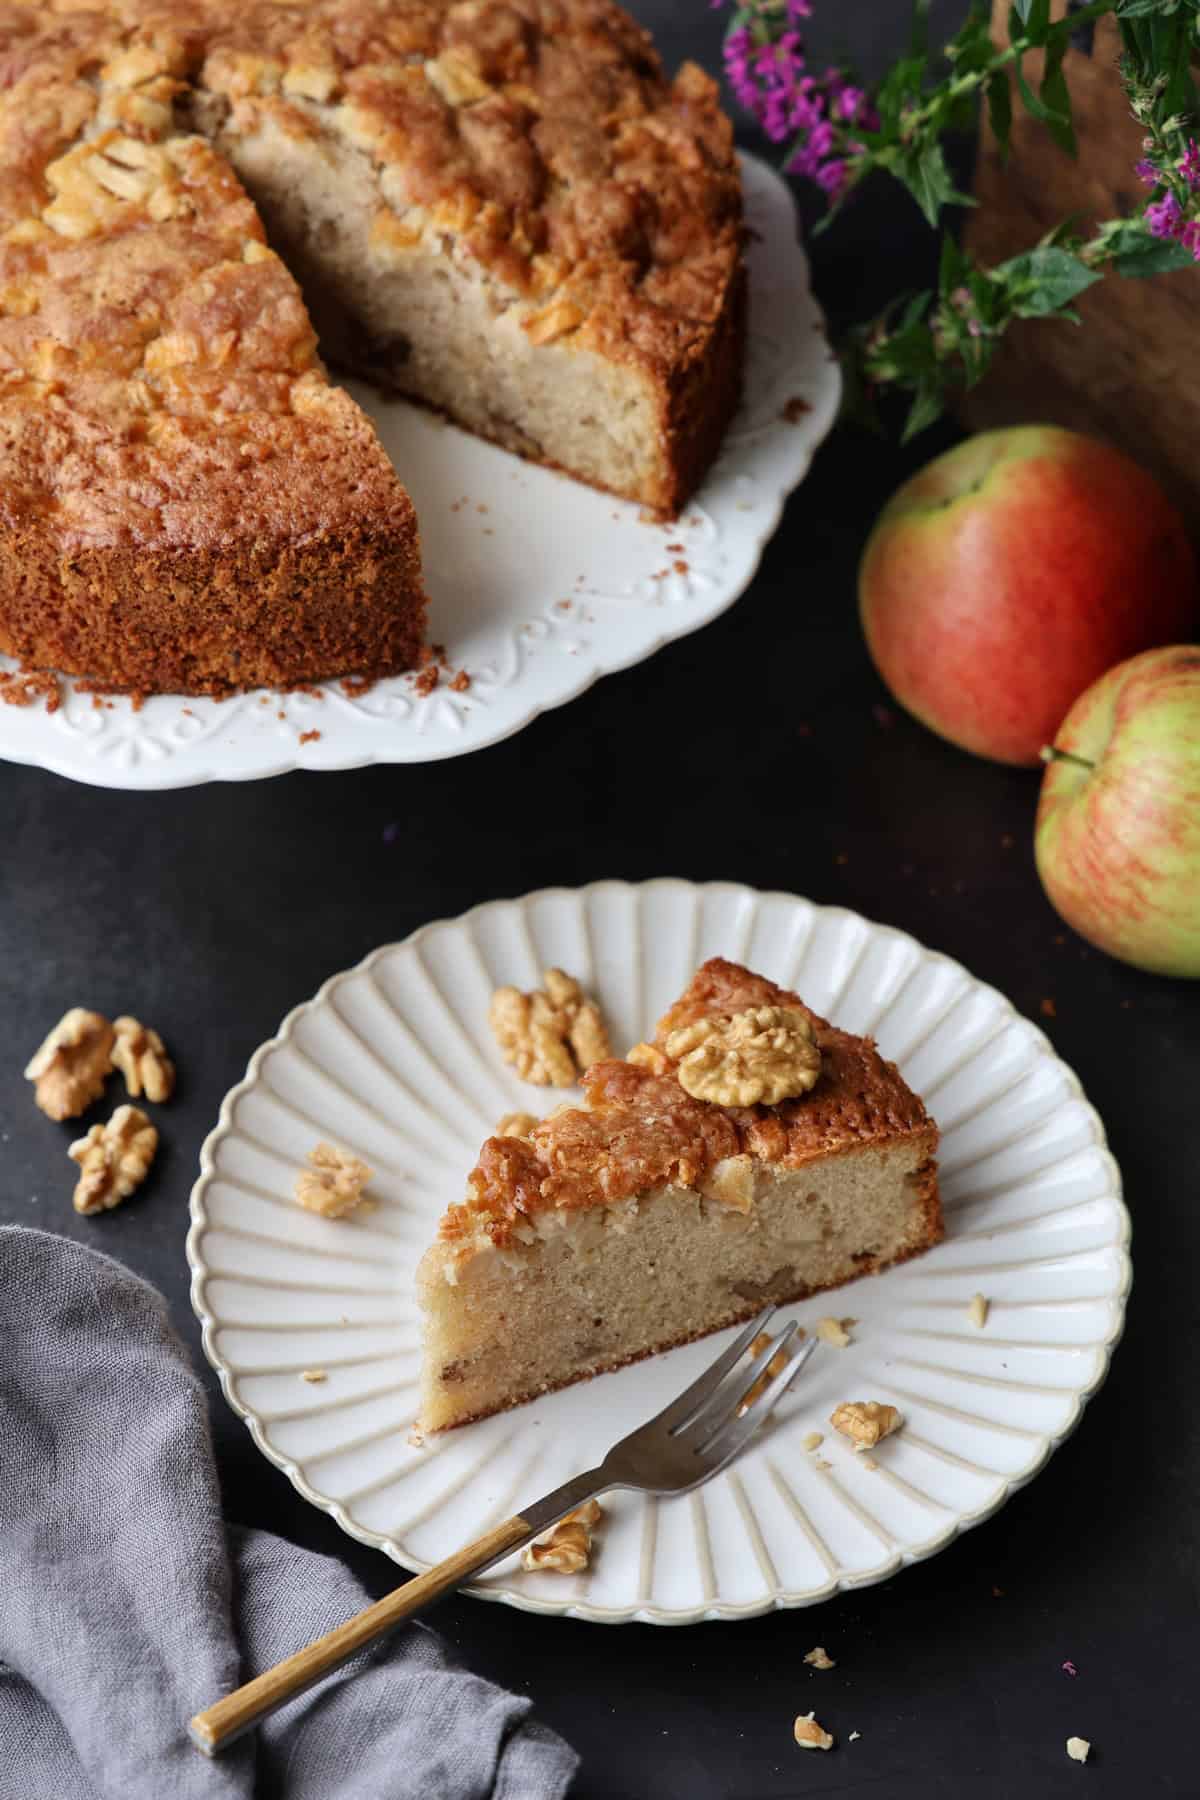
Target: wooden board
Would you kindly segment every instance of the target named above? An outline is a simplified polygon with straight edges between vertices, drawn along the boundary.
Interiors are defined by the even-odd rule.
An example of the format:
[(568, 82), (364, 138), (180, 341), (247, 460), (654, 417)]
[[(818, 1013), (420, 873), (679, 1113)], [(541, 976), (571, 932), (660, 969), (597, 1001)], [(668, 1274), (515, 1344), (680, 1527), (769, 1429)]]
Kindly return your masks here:
[[(1108, 277), (1076, 302), (1083, 326), (1055, 321), (1020, 321), (1010, 331), (986, 380), (962, 400), (961, 414), (973, 428), (1047, 420), (1109, 438), (1155, 472), (1200, 526), (1200, 268), (1142, 281)], [(1132, 167), (1141, 154), (1139, 130), (1128, 111), (1118, 75), (1119, 37), (1114, 20), (1098, 21), (1091, 55), (1072, 49), (1065, 60), (1079, 143), (1078, 161), (1056, 147), (1044, 126), (1029, 118), (1014, 94), (1012, 153), (1006, 165), (986, 124), (982, 131), (975, 187), (979, 206), (968, 214), (964, 241), (983, 264), (995, 263), (1030, 247), (1055, 224), (1073, 214), (1085, 232), (1099, 219), (1138, 212), (1148, 196)], [(993, 37), (1005, 41), (1008, 0), (993, 0)], [(1033, 83), (1040, 79), (1040, 55), (1026, 58), (1026, 74)], [(1064, 0), (1057, 0), (1053, 10), (1061, 16)]]

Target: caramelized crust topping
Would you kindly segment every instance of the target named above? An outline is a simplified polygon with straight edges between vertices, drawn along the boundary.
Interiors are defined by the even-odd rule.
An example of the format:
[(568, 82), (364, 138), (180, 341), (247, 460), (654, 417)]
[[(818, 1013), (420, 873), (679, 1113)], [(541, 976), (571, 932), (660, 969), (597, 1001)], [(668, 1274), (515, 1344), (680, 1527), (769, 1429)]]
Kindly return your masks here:
[[(870, 1041), (838, 1030), (773, 983), (723, 959), (712, 959), (700, 969), (682, 998), (659, 1023), (654, 1043), (667, 1065), (661, 1074), (639, 1062), (608, 1060), (592, 1066), (583, 1082), (586, 1108), (564, 1108), (538, 1124), (528, 1140), (489, 1138), (468, 1181), (467, 1201), (448, 1208), (439, 1236), (467, 1254), (483, 1239), (502, 1246), (516, 1238), (523, 1221), (541, 1212), (605, 1206), (661, 1185), (699, 1188), (717, 1163), (745, 1154), (765, 1163), (796, 1167), (831, 1151), (933, 1130), (924, 1106)], [(821, 1056), (821, 1075), (812, 1093), (774, 1105), (722, 1106), (694, 1099), (681, 1088), (665, 1046), (672, 1035), (711, 1013), (730, 1014), (762, 1006), (796, 1008), (810, 1021)]]

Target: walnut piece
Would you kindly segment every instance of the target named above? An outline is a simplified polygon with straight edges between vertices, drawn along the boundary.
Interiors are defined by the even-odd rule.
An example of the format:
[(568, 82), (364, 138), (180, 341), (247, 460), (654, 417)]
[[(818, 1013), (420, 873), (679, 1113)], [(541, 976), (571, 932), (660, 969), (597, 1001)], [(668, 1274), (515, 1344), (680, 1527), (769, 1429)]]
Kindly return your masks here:
[(984, 1295), (977, 1293), (972, 1297), (968, 1307), (968, 1317), (970, 1321), (977, 1329), (981, 1329), (986, 1325), (990, 1304), (988, 1300)]
[(797, 1744), (806, 1749), (830, 1750), (834, 1745), (834, 1738), (816, 1722), (812, 1712), (797, 1717), (794, 1723), (794, 1734)]
[(807, 1452), (812, 1452), (819, 1448), (824, 1440), (822, 1432), (810, 1431), (802, 1441), (802, 1448)]
[(810, 1091), (820, 1075), (821, 1057), (808, 1016), (794, 1007), (758, 1006), (731, 1014), (707, 1016), (670, 1034), (663, 1045), (668, 1055), (678, 1061), (677, 1077), (684, 1090), (694, 1098), (725, 1106), (772, 1105)]
[(593, 1529), (603, 1516), (603, 1510), (598, 1501), (591, 1499), (565, 1516), (562, 1520), (527, 1547), (522, 1555), (522, 1568), (529, 1570), (542, 1570), (567, 1574), (582, 1573), (589, 1565)]
[(592, 1064), (612, 1055), (600, 1008), (586, 997), (579, 983), (559, 969), (548, 969), (543, 976), (544, 988), (525, 994), (510, 985), (494, 991), (488, 1017), (495, 1039), (506, 1061), (514, 1066), (520, 1078), (534, 1085), (568, 1087)]
[(539, 1121), (535, 1116), (527, 1112), (518, 1111), (504, 1114), (498, 1122), (493, 1135), (500, 1137), (512, 1137), (522, 1139), (528, 1139)]
[(307, 1383), (312, 1384), (324, 1383), (327, 1379), (327, 1371), (319, 1368), (309, 1368), (301, 1371), (301, 1379)]
[(74, 1191), (74, 1207), (83, 1215), (113, 1208), (132, 1193), (146, 1177), (157, 1150), (158, 1133), (144, 1113), (134, 1106), (121, 1105), (106, 1124), (93, 1125), (86, 1135), (69, 1146), (68, 1155), (80, 1165), (81, 1174)]
[(25, 1077), (35, 1083), (35, 1102), (51, 1119), (62, 1120), (80, 1115), (100, 1095), (112, 1067), (113, 1027), (102, 1015), (82, 1008), (71, 1008), (53, 1029), (25, 1068)]
[(342, 1218), (359, 1205), (373, 1172), (365, 1163), (344, 1149), (321, 1141), (308, 1154), (309, 1169), (298, 1172), (293, 1193), (300, 1205), (327, 1218)]
[(667, 1073), (670, 1068), (670, 1061), (663, 1050), (650, 1042), (641, 1042), (633, 1046), (627, 1053), (625, 1060), (632, 1065), (647, 1069), (652, 1074), (659, 1075)]
[(840, 1404), (830, 1416), (830, 1422), (836, 1430), (866, 1450), (874, 1447), (883, 1438), (897, 1431), (903, 1423), (901, 1412), (889, 1404), (872, 1401), (851, 1401)]
[(1086, 1762), (1091, 1748), (1090, 1741), (1077, 1736), (1071, 1736), (1066, 1743), (1066, 1750), (1069, 1758), (1081, 1763)]
[(112, 1052), (112, 1063), (123, 1075), (130, 1097), (137, 1099), (144, 1093), (149, 1101), (158, 1104), (170, 1099), (175, 1083), (175, 1069), (157, 1032), (144, 1026), (134, 1017), (123, 1015), (114, 1020), (115, 1043)]
[(852, 1341), (848, 1328), (858, 1322), (853, 1319), (839, 1320), (833, 1317), (827, 1316), (818, 1319), (814, 1328), (817, 1339), (833, 1347), (843, 1349), (849, 1346)]
[(835, 1660), (829, 1657), (824, 1647), (818, 1645), (805, 1654), (803, 1662), (819, 1670), (827, 1670), (836, 1667)]

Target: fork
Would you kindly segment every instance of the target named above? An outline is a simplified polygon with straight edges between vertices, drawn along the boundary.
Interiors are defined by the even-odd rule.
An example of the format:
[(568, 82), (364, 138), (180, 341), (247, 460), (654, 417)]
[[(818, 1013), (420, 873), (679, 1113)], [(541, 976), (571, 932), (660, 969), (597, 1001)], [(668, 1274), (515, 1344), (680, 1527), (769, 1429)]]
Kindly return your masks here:
[[(659, 1496), (683, 1494), (702, 1485), (732, 1462), (766, 1419), (816, 1345), (811, 1338), (795, 1344), (799, 1324), (793, 1320), (753, 1356), (753, 1362), (734, 1373), (745, 1351), (767, 1327), (778, 1308), (770, 1306), (744, 1329), (711, 1365), (665, 1409), (613, 1446), (598, 1466), (583, 1472), (295, 1654), (195, 1715), (188, 1727), (193, 1742), (211, 1757), (260, 1721), (438, 1598), (532, 1541), (561, 1518), (598, 1494), (620, 1488)], [(769, 1365), (782, 1354), (786, 1361), (770, 1375)]]

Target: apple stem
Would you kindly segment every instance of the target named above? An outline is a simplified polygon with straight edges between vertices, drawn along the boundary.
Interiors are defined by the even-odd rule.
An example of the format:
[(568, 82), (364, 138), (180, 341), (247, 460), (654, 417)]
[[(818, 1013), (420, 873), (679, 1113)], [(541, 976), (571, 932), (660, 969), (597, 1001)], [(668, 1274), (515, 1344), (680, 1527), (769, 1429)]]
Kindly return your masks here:
[(1069, 762), (1090, 771), (1095, 769), (1095, 763), (1072, 752), (1066, 751), (1053, 746), (1044, 746), (1040, 753), (1041, 760), (1046, 763), (1059, 762)]

